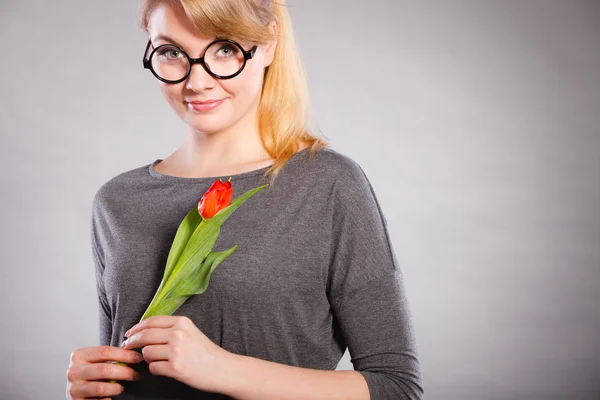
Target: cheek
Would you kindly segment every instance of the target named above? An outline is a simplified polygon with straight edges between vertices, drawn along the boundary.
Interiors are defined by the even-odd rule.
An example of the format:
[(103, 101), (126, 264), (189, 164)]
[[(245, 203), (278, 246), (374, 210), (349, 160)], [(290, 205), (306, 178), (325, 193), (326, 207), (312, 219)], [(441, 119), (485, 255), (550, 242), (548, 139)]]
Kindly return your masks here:
[(175, 87), (179, 85), (168, 84), (161, 81), (158, 81), (158, 85), (161, 92), (165, 98), (173, 97), (176, 93), (176, 91)]
[(158, 85), (161, 92), (164, 98), (171, 108), (179, 117), (184, 118), (187, 111), (187, 107), (185, 103), (183, 103), (183, 98), (181, 90), (182, 90), (183, 84), (167, 84), (163, 82), (159, 81)]
[(181, 84), (169, 84), (159, 81), (158, 85), (161, 92), (166, 101), (173, 107), (177, 107), (180, 102), (181, 104)]
[(239, 98), (244, 98), (246, 102), (251, 102), (256, 97), (260, 95), (262, 84), (262, 78), (263, 70), (261, 69), (251, 68), (248, 63), (242, 73), (236, 77), (230, 80), (222, 81), (221, 84), (222, 88), (227, 92)]

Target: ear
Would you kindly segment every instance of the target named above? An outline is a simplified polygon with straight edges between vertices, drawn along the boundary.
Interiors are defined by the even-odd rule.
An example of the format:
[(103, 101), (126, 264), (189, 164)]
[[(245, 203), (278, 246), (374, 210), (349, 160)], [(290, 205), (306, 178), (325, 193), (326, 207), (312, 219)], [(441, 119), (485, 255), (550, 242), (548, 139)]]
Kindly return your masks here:
[[(274, 58), (276, 47), (278, 42), (276, 38), (266, 45), (265, 50), (265, 55), (264, 60), (265, 62), (264, 67), (268, 67), (272, 62)], [(267, 26), (272, 34), (276, 36), (278, 31), (278, 27), (275, 20), (271, 20)]]

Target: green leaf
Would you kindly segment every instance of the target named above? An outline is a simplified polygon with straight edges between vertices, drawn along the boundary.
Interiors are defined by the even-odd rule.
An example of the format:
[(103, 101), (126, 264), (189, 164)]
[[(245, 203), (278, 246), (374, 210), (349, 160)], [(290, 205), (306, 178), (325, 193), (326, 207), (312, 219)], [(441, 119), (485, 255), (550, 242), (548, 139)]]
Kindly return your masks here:
[(163, 277), (152, 301), (151, 300), (151, 306), (161, 291), (168, 279), (172, 271), (180, 257), (193, 233), (202, 221), (201, 216), (198, 211), (197, 206), (194, 206), (187, 214), (182, 221), (179, 226), (169, 252)]
[(185, 274), (186, 271), (190, 269), (194, 270), (199, 267), (211, 250), (218, 237), (221, 224), (213, 223), (209, 220), (201, 223), (196, 230), (190, 239), (166, 284), (171, 285), (179, 279), (179, 276)]
[(179, 286), (185, 282), (184, 276), (200, 267), (202, 263), (212, 248), (217, 238), (220, 231), (220, 226), (215, 224), (209, 224), (210, 220), (201, 222), (194, 232), (178, 261), (169, 276), (168, 280), (157, 291), (150, 305), (148, 306), (147, 313), (154, 313), (153, 308), (159, 306), (165, 297), (171, 293), (175, 287)]
[(202, 220), (201, 216), (198, 211), (197, 204), (187, 214), (181, 223), (176, 234), (169, 253), (163, 278), (164, 282), (167, 280), (171, 272), (185, 248), (190, 238)]
[(194, 295), (203, 293), (208, 287), (211, 275), (219, 264), (227, 258), (238, 246), (236, 245), (228, 250), (220, 252), (210, 252), (197, 272), (196, 276), (188, 276), (182, 277), (182, 284), (173, 288), (171, 293), (166, 294), (162, 301), (152, 309), (150, 309), (143, 315), (142, 320), (155, 315), (171, 315), (190, 297)]
[(211, 275), (218, 265), (237, 249), (237, 244), (228, 250), (219, 252), (211, 252), (206, 258), (202, 266), (194, 278), (193, 282), (192, 291), (188, 291), (184, 292), (183, 296), (189, 296), (203, 293), (207, 289)]

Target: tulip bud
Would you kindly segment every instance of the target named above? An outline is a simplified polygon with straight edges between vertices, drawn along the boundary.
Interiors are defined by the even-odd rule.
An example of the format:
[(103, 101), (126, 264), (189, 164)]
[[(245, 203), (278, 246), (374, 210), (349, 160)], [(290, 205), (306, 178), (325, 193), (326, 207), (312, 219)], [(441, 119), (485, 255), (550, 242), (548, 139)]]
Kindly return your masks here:
[(230, 180), (223, 183), (221, 180), (216, 180), (204, 194), (198, 204), (198, 211), (204, 220), (207, 220), (211, 218), (222, 209), (230, 205), (233, 189)]

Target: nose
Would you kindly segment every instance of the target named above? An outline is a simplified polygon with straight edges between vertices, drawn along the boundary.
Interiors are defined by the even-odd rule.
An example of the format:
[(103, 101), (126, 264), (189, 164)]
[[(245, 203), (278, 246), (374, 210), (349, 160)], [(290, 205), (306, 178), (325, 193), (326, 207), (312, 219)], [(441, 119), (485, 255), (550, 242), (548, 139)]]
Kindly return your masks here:
[(186, 82), (186, 88), (193, 91), (198, 92), (212, 88), (216, 85), (216, 79), (209, 74), (200, 63), (196, 63), (192, 65), (190, 73)]

